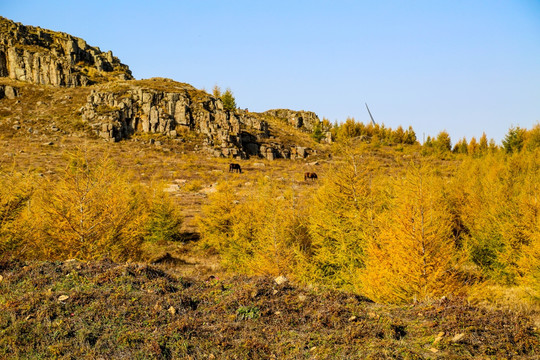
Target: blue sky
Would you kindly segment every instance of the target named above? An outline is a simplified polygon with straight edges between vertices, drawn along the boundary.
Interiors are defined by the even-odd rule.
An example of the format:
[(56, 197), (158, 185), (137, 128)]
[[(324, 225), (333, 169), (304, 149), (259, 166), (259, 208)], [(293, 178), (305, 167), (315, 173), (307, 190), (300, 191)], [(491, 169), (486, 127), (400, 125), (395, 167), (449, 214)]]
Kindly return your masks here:
[(540, 0), (447, 0), (310, 1), (202, 0), (178, 1), (47, 1), (3, 0), (0, 4), (0, 15), (24, 24), (70, 33), (105, 51), (110, 50), (129, 66), (136, 78), (167, 77), (211, 91), (214, 85), (231, 88), (240, 107), (256, 111), (280, 108), (314, 111), (321, 118), (342, 122), (348, 117), (368, 123), (370, 118), (363, 103), (368, 103), (376, 121), (393, 128), (412, 125), (419, 139), (447, 129), (454, 143), (463, 137), (481, 136), (483, 131), (499, 143), (511, 125), (530, 128), (540, 120)]

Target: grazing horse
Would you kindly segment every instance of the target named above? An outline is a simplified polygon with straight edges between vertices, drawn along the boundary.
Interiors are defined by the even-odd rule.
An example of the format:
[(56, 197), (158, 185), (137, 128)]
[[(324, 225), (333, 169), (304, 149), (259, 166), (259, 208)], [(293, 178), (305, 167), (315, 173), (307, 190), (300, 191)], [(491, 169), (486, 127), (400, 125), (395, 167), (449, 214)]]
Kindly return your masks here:
[(229, 166), (229, 172), (233, 172), (242, 173), (241, 167), (240, 165), (235, 163), (231, 163)]
[(306, 172), (304, 175), (304, 180), (307, 181), (309, 179), (313, 180), (317, 180), (318, 178), (317, 174), (315, 173), (310, 172)]

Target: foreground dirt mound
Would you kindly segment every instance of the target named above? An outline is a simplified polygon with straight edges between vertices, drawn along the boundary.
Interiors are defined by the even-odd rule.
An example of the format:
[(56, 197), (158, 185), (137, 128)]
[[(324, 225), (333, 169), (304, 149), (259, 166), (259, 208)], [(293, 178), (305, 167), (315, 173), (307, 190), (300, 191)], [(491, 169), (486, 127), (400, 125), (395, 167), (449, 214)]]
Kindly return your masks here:
[(295, 286), (288, 282), (279, 285), (270, 278), (237, 277), (229, 279), (192, 279), (180, 278), (163, 268), (137, 264), (117, 264), (106, 262), (83, 263), (74, 260), (64, 262), (0, 263), (0, 358), (119, 359), (123, 358), (188, 359), (349, 359), (384, 358), (421, 359), (510, 358), (531, 359), (540, 357), (539, 334), (526, 317), (515, 313), (486, 310), (470, 306), (460, 299), (443, 300), (406, 307), (382, 306), (351, 294)]

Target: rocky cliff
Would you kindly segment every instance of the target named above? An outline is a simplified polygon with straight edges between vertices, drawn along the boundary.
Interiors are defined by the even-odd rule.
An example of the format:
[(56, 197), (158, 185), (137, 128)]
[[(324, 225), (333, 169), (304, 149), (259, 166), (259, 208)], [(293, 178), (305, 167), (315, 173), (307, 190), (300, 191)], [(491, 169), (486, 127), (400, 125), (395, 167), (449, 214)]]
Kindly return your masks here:
[[(300, 146), (298, 136), (292, 141), (283, 141), (276, 134), (283, 128), (299, 130), (310, 134), (319, 122), (317, 115), (311, 112), (281, 109), (268, 111), (264, 113), (253, 113), (240, 109), (232, 111), (225, 110), (221, 99), (215, 97), (190, 85), (161, 78), (146, 80), (134, 80), (128, 67), (120, 62), (111, 52), (103, 53), (98, 48), (89, 46), (85, 41), (67, 34), (20, 24), (0, 17), (0, 77), (42, 85), (51, 85), (59, 87), (76, 87), (93, 85), (85, 105), (80, 108), (79, 114), (84, 122), (90, 126), (97, 135), (109, 141), (118, 141), (129, 138), (138, 133), (160, 134), (176, 138), (189, 131), (197, 133), (202, 137), (202, 148), (215, 156), (242, 158), (257, 156), (269, 159), (282, 158), (304, 158), (312, 152), (305, 145), (310, 139), (305, 137), (304, 146)], [(13, 99), (20, 92), (15, 86), (7, 85), (0, 87), (0, 98)], [(272, 133), (269, 121), (276, 125)]]
[(187, 84), (176, 82), (169, 79), (156, 78), (148, 80), (117, 82), (112, 85), (103, 85), (93, 89), (81, 111), (83, 121), (87, 122), (100, 137), (112, 141), (118, 141), (128, 138), (137, 132), (151, 133), (167, 135), (174, 138), (187, 131), (194, 131), (204, 136), (204, 149), (216, 156), (246, 158), (252, 156), (261, 156), (269, 159), (306, 157), (310, 152), (305, 147), (287, 146), (270, 141), (269, 123), (264, 120), (264, 115), (241, 110), (233, 111), (225, 111), (222, 100), (212, 96)]
[(67, 34), (24, 25), (0, 17), (0, 76), (39, 84), (70, 87), (89, 85), (100, 81), (114, 79), (133, 79), (129, 68), (112, 55), (111, 51), (104, 53), (98, 48), (90, 46), (82, 39)]

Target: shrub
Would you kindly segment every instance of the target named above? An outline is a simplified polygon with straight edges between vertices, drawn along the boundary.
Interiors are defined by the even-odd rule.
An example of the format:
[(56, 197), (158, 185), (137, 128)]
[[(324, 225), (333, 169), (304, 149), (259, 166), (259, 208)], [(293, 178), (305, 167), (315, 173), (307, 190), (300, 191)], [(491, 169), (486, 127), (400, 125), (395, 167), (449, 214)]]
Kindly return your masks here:
[(138, 260), (143, 254), (143, 242), (162, 243), (179, 238), (181, 219), (177, 208), (160, 187), (149, 189), (132, 181), (131, 177), (120, 169), (108, 158), (90, 159), (82, 150), (69, 157), (68, 164), (58, 177), (48, 179), (36, 190), (35, 195), (21, 214), (22, 220), (29, 230), (24, 240), (25, 256), (31, 258), (54, 260), (59, 259), (74, 258), (85, 260), (108, 258), (115, 261)]
[(170, 241), (177, 241), (181, 240), (181, 233), (182, 217), (179, 208), (173, 201), (170, 196), (163, 191), (162, 187), (157, 187), (157, 189), (152, 190), (151, 206), (145, 226), (145, 231), (144, 240), (156, 244), (165, 244)]
[(36, 184), (32, 176), (11, 172), (0, 173), (0, 258), (7, 257), (20, 256), (19, 251), (22, 250), (22, 241), (25, 237), (25, 227), (21, 224), (20, 217), (21, 213), (29, 203), (33, 191)]

